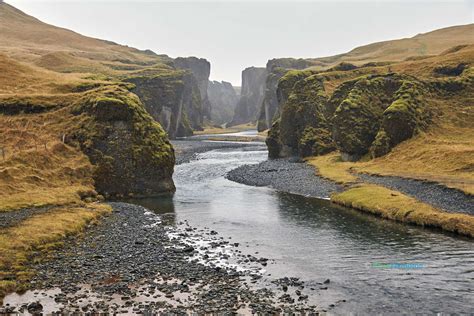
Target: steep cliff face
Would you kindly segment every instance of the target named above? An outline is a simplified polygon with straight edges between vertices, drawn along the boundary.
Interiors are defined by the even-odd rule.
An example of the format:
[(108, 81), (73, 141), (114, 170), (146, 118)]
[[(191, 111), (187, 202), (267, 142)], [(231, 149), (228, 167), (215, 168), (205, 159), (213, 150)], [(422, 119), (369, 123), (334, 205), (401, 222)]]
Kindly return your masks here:
[(373, 75), (364, 76), (345, 81), (330, 94), (325, 87), (328, 76), (308, 70), (304, 71), (289, 71), (280, 81), (278, 88), (279, 104), (282, 113), (271, 128), (267, 141), (270, 157), (285, 157), (295, 155), (306, 156), (321, 155), (337, 149), (341, 152), (342, 159), (354, 161), (369, 153), (371, 157), (378, 157), (386, 154), (396, 145), (426, 128), (431, 119), (431, 114), (426, 104), (426, 97), (429, 93), (429, 88), (421, 81), (411, 76), (399, 74)]
[(281, 115), (273, 124), (268, 137), (267, 142), (269, 149), (270, 158), (294, 156), (294, 155), (307, 156), (317, 154), (324, 154), (334, 150), (335, 147), (331, 137), (331, 118), (335, 109), (328, 101), (327, 94), (324, 87), (324, 79), (310, 71), (293, 71), (288, 71), (285, 76), (281, 78), (277, 91), (281, 111)]
[[(89, 158), (92, 164), (96, 166), (93, 177), (97, 191), (106, 196), (126, 196), (132, 194), (136, 196), (151, 196), (164, 193), (173, 192), (175, 188), (172, 177), (175, 160), (174, 151), (163, 129), (147, 112), (137, 96), (120, 87), (110, 86), (85, 92), (71, 107), (72, 118), (69, 127), (67, 142), (72, 145), (79, 145), (81, 149)], [(82, 119), (78, 120), (79, 115)]]
[(280, 78), (284, 76), (289, 69), (303, 69), (308, 67), (312, 64), (308, 61), (303, 59), (283, 58), (278, 59), (273, 59), (268, 61), (266, 67), (268, 75), (267, 76), (265, 86), (265, 96), (260, 108), (257, 126), (257, 130), (262, 131), (268, 129), (272, 124), (273, 118), (278, 115), (279, 110), (278, 105), (277, 88)]
[(241, 96), (239, 101), (235, 108), (233, 119), (229, 125), (237, 125), (250, 122), (256, 122), (261, 104), (264, 98), (265, 84), (267, 73), (266, 68), (249, 67), (242, 72), (242, 79)]
[(355, 161), (370, 151), (372, 157), (381, 156), (389, 152), (392, 147), (405, 140), (412, 137), (416, 132), (425, 128), (430, 119), (430, 114), (427, 109), (425, 97), (428, 91), (423, 83), (412, 77), (402, 75), (391, 74), (382, 76), (369, 76), (358, 80), (336, 109), (333, 119), (333, 138), (338, 148), (346, 160)]
[(202, 115), (204, 119), (211, 120), (211, 104), (208, 97), (208, 86), (210, 73), (210, 69), (211, 65), (206, 59), (193, 57), (179, 57), (174, 60), (174, 63), (177, 68), (191, 71), (197, 82), (200, 94), (202, 107)]
[(196, 79), (190, 71), (180, 70), (168, 70), (170, 71), (151, 72), (135, 74), (126, 78), (125, 81), (132, 83), (136, 86), (131, 90), (138, 95), (144, 104), (146, 109), (152, 116), (156, 120), (160, 123), (168, 134), (170, 138), (189, 136), (193, 134), (193, 130), (198, 130), (202, 129), (203, 119), (202, 113), (201, 96)]
[(239, 97), (231, 83), (223, 81), (221, 82), (214, 81), (210, 81), (208, 87), (208, 97), (211, 104), (211, 116), (213, 122), (220, 125), (230, 122), (232, 119), (234, 111), (236, 105), (239, 100)]

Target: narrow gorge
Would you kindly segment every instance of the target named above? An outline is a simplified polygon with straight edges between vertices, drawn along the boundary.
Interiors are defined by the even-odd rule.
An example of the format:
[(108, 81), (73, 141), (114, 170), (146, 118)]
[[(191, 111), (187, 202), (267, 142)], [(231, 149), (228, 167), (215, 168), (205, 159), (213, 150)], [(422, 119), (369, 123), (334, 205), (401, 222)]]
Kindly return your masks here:
[[(423, 19), (433, 31), (357, 47), (345, 53), (319, 58), (323, 53), (347, 51), (347, 46), (372, 40), (367, 29), (383, 8), (386, 22), (369, 29), (377, 39), (390, 34), (409, 34), (397, 21), (396, 33), (389, 16), (402, 17), (411, 32), (427, 29), (405, 12), (414, 4), (318, 3), (189, 2), (97, 3), (17, 3), (25, 12), (0, 0), (0, 315), (156, 315), (223, 315), (332, 315), (471, 314), (474, 303), (472, 288), (474, 257), (474, 23), (440, 28), (452, 16), (442, 6), (442, 17), (428, 10)], [(95, 38), (107, 34), (122, 44)], [(89, 36), (41, 20), (75, 28)], [(25, 13), (34, 11), (42, 20)]]

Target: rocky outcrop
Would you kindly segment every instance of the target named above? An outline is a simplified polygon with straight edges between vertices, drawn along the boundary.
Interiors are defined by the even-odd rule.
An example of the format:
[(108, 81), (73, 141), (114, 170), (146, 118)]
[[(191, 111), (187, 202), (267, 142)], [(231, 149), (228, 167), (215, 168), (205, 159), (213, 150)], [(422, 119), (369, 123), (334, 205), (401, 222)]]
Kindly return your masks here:
[(211, 104), (208, 97), (208, 86), (210, 73), (210, 69), (211, 65), (206, 59), (194, 57), (179, 57), (174, 60), (175, 68), (187, 70), (191, 71), (197, 82), (200, 94), (201, 99), (202, 111), (202, 115), (204, 119), (211, 120)]
[(357, 160), (368, 152), (374, 157), (382, 156), (389, 152), (394, 146), (411, 137), (417, 132), (425, 128), (430, 119), (430, 115), (425, 105), (424, 96), (427, 92), (422, 83), (415, 78), (402, 75), (390, 74), (382, 76), (370, 76), (357, 80), (337, 108), (333, 118), (333, 138), (338, 148), (346, 160)]
[(257, 127), (258, 131), (263, 131), (269, 128), (272, 124), (273, 119), (275, 116), (279, 116), (279, 103), (277, 95), (277, 89), (279, 80), (286, 74), (289, 69), (303, 69), (308, 67), (312, 64), (308, 61), (303, 59), (283, 58), (273, 59), (268, 61), (266, 67), (268, 75), (267, 75), (265, 87), (265, 95), (259, 111)]
[(296, 155), (304, 156), (321, 155), (337, 149), (341, 152), (342, 159), (354, 161), (369, 153), (371, 157), (378, 157), (386, 154), (396, 145), (412, 136), (421, 130), (425, 129), (430, 120), (430, 114), (426, 106), (425, 98), (428, 90), (424, 83), (411, 76), (394, 74), (365, 76), (346, 81), (339, 85), (330, 96), (325, 89), (325, 77), (309, 70), (304, 71), (290, 71), (280, 80), (277, 91), (281, 115), (273, 124), (267, 139), (270, 157), (282, 157)]
[(222, 82), (214, 81), (210, 81), (209, 83), (207, 92), (209, 100), (211, 104), (211, 115), (213, 123), (221, 125), (230, 122), (232, 119), (234, 111), (236, 105), (239, 100), (239, 97), (231, 83), (223, 81)]
[(71, 120), (67, 141), (70, 145), (79, 146), (95, 167), (94, 178), (96, 190), (106, 196), (151, 196), (159, 194), (174, 192), (175, 188), (172, 177), (175, 160), (174, 151), (165, 132), (161, 127), (147, 112), (137, 96), (118, 86), (108, 86), (85, 92), (72, 106), (71, 112), (74, 116)]
[(308, 156), (316, 154), (324, 154), (334, 150), (335, 147), (331, 137), (331, 125), (330, 121), (335, 109), (328, 101), (327, 95), (324, 88), (323, 79), (310, 71), (289, 71), (285, 76), (281, 78), (277, 92), (280, 103), (281, 111), (280, 117), (272, 126), (269, 133), (269, 139), (267, 139), (267, 144), (271, 158), (283, 157), (299, 155), (302, 156)]
[(245, 69), (242, 73), (242, 79), (241, 96), (239, 101), (235, 108), (233, 119), (229, 125), (237, 125), (256, 121), (259, 112), (260, 106), (264, 98), (265, 84), (267, 74), (267, 70), (264, 68), (251, 67)]
[(196, 78), (189, 70), (172, 70), (162, 70), (155, 72), (150, 72), (138, 73), (128, 77), (124, 80), (135, 85), (132, 91), (139, 96), (145, 107), (152, 117), (159, 122), (172, 139), (178, 137), (189, 136), (193, 134), (193, 130), (201, 130), (203, 122), (201, 96)]

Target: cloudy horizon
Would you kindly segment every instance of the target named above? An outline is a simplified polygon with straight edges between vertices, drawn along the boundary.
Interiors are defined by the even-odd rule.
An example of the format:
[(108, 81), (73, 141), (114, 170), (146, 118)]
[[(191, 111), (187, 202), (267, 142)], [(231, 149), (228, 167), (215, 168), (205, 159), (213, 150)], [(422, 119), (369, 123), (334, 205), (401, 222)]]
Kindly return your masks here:
[(142, 49), (150, 49), (160, 54), (166, 54), (172, 57), (185, 56), (196, 56), (211, 61), (211, 80), (228, 81), (236, 86), (240, 85), (240, 74), (243, 69), (251, 66), (264, 67), (268, 59), (283, 57), (308, 58), (328, 56), (346, 52), (358, 46), (380, 41), (403, 38), (449, 26), (473, 23), (474, 11), (473, 1), (428, 2), (392, 1), (348, 1), (340, 2), (318, 1), (279, 2), (263, 1), (254, 2), (244, 1), (177, 1), (83, 1), (6, 0), (6, 2), (47, 23), (70, 29), (84, 35), (108, 40)]

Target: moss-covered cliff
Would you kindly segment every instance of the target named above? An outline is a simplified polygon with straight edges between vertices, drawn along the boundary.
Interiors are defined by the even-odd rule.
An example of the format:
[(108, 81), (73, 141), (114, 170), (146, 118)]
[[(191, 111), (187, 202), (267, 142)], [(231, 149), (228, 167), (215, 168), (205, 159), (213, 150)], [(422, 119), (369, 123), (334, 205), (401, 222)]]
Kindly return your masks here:
[(175, 188), (172, 179), (172, 175), (175, 161), (173, 149), (164, 130), (146, 111), (139, 98), (122, 87), (114, 86), (108, 86), (86, 92), (72, 105), (71, 110), (74, 117), (71, 129), (68, 133), (67, 142), (72, 145), (79, 145), (81, 149), (89, 158), (92, 164), (96, 167), (94, 173), (95, 186), (97, 191), (108, 196), (124, 196), (132, 194), (136, 196), (150, 196), (163, 193), (173, 192)]
[(312, 64), (305, 59), (283, 58), (279, 58), (277, 59), (273, 59), (268, 61), (266, 66), (267, 74), (265, 85), (265, 95), (259, 110), (257, 126), (258, 131), (264, 131), (270, 127), (274, 118), (279, 116), (279, 103), (277, 94), (278, 82), (290, 69), (303, 69), (308, 67)]
[(412, 76), (397, 74), (375, 75), (364, 76), (344, 81), (330, 94), (325, 87), (330, 76), (309, 70), (302, 71), (294, 70), (289, 72), (279, 80), (277, 92), (281, 114), (277, 123), (273, 125), (267, 142), (271, 157), (298, 155), (303, 156), (320, 155), (338, 149), (345, 160), (356, 160), (370, 152), (372, 158), (387, 154), (393, 147), (427, 127), (431, 115), (426, 105), (425, 97), (428, 92), (427, 85)]
[(322, 78), (311, 71), (298, 71), (294, 70), (289, 72), (281, 78), (277, 91), (278, 99), (280, 102), (281, 114), (279, 120), (273, 124), (269, 134), (270, 141), (267, 143), (269, 147), (279, 147), (269, 149), (271, 157), (280, 157), (296, 155), (307, 156), (326, 153), (334, 149), (334, 145), (331, 138), (330, 125), (330, 119), (334, 111), (329, 105)]
[(413, 136), (416, 132), (425, 128), (428, 123), (430, 115), (423, 99), (423, 94), (427, 94), (427, 90), (422, 83), (413, 77), (403, 75), (390, 74), (381, 76), (370, 76), (358, 79), (337, 108), (332, 120), (333, 126), (333, 136), (338, 148), (347, 160), (357, 160), (370, 151), (373, 158), (388, 153), (392, 147)]
[(193, 130), (201, 130), (203, 121), (201, 98), (196, 79), (191, 72), (183, 70), (168, 70), (166, 71), (138, 73), (128, 76), (125, 80), (135, 85), (132, 91), (138, 95), (145, 106), (146, 110), (160, 123), (171, 138), (193, 135)]

